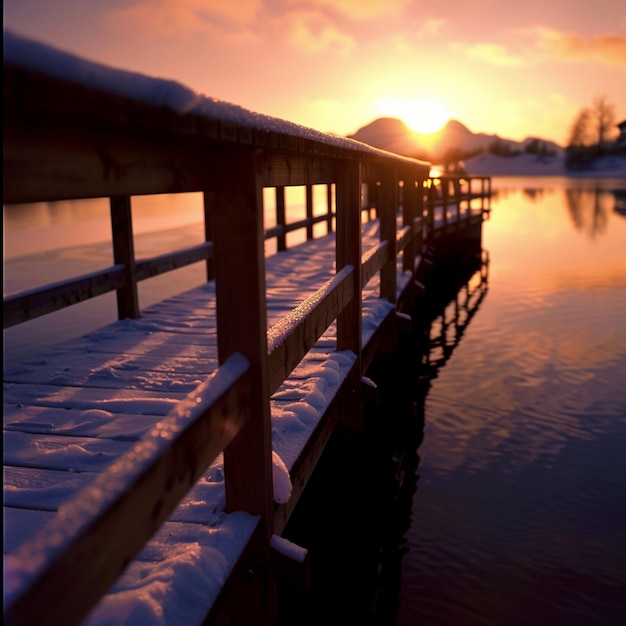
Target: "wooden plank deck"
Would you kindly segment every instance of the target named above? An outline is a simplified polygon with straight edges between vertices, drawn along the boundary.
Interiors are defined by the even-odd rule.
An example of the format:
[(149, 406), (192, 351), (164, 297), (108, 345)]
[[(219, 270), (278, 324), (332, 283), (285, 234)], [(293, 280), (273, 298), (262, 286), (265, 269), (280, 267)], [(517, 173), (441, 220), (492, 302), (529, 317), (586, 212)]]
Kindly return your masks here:
[[(213, 281), (144, 310), (140, 320), (124, 320), (57, 347), (31, 361), (4, 371), (5, 501), (5, 555), (32, 539), (41, 524), (115, 459), (126, 452), (218, 367), (215, 313), (215, 286)], [(323, 431), (326, 411), (346, 380), (356, 356), (350, 352), (336, 353), (336, 331), (333, 324), (303, 361), (272, 396), (273, 446), (290, 473), (302, 463), (314, 464), (316, 459), (300, 458), (316, 431)], [(268, 324), (270, 328), (334, 274), (334, 233), (270, 257), (267, 264)], [(223, 537), (231, 523), (231, 516), (224, 514), (223, 461), (219, 456), (170, 517), (170, 523), (190, 525), (188, 530), (177, 530), (190, 546), (197, 541), (208, 550), (228, 551), (232, 568), (256, 526), (251, 518), (242, 525), (249, 531), (225, 547)], [(396, 307), (377, 296), (378, 281), (371, 281), (364, 302), (364, 350)], [(155, 570), (163, 565), (162, 559), (153, 555), (160, 536), (155, 538), (96, 610), (91, 620), (97, 623), (119, 589), (129, 588), (138, 568), (144, 577), (151, 561)], [(375, 222), (364, 226), (364, 249), (374, 246), (378, 235)], [(280, 534), (287, 515), (276, 515), (276, 534)], [(399, 270), (398, 291), (403, 291), (408, 281)], [(201, 577), (197, 581), (199, 594), (207, 583)], [(169, 523), (160, 534), (173, 532)], [(178, 601), (162, 599), (168, 606)], [(297, 497), (288, 506), (293, 510)], [(213, 604), (208, 595), (206, 606)]]
[[(104, 328), (58, 346), (39, 357), (4, 371), (5, 556), (33, 538), (40, 527), (113, 461), (125, 453), (218, 367), (214, 280), (202, 285), (144, 310), (141, 319), (117, 321)], [(279, 536), (323, 448), (315, 438), (328, 438), (336, 425), (328, 409), (341, 390), (356, 359), (352, 352), (336, 352), (336, 327), (333, 323), (303, 360), (271, 397), (273, 449), (279, 456), (297, 489), (294, 497), (276, 508), (275, 533)], [(223, 583), (244, 551), (256, 526), (254, 517), (224, 512), (223, 458), (219, 456), (178, 506), (168, 521), (94, 611), (87, 623), (101, 623), (112, 611), (120, 611), (118, 596), (138, 587), (137, 577), (150, 578), (149, 570), (160, 571), (167, 557), (164, 537), (179, 536), (178, 552), (196, 544), (229, 564), (224, 569)], [(268, 330), (334, 275), (335, 237), (333, 233), (267, 258)], [(376, 276), (364, 289), (362, 338), (364, 354), (371, 348), (377, 333), (397, 311), (397, 307), (379, 296), (380, 283)], [(363, 257), (378, 244), (380, 224), (375, 219), (363, 226)], [(222, 587), (213, 584), (213, 596), (206, 592), (207, 580), (197, 577), (197, 594), (205, 593), (204, 611), (214, 603)], [(397, 264), (397, 296), (400, 301), (412, 278)], [(174, 597), (158, 599), (166, 607), (176, 607), (180, 601)], [(185, 615), (185, 619), (201, 622), (204, 615)]]

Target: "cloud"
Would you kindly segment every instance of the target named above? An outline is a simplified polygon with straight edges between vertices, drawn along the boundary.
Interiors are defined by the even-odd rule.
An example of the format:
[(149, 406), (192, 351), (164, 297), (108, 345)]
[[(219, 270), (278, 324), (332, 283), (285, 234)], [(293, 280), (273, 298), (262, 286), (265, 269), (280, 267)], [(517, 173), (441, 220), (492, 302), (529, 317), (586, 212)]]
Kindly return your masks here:
[(438, 34), (446, 23), (446, 20), (439, 18), (427, 18), (424, 22), (418, 32), (417, 35), (419, 39), (429, 36), (433, 36)]
[(464, 52), (466, 56), (472, 59), (485, 62), (496, 66), (515, 67), (525, 66), (526, 62), (523, 57), (510, 53), (506, 47), (498, 44), (482, 42), (468, 45), (457, 43), (451, 44), (451, 48), (456, 51)]
[(330, 9), (345, 16), (354, 20), (361, 20), (370, 19), (396, 13), (409, 4), (410, 0), (309, 0), (309, 2), (304, 2), (301, 0), (286, 0), (286, 5), (297, 7), (306, 7), (310, 9)]
[(536, 38), (537, 50), (542, 54), (569, 61), (586, 61), (591, 60), (608, 65), (620, 67), (626, 70), (626, 37), (619, 35), (610, 34), (586, 38), (579, 34), (563, 32), (537, 25), (531, 32)]
[(348, 54), (356, 45), (356, 41), (348, 31), (350, 19), (361, 20), (391, 13), (405, 5), (410, 0), (298, 0), (277, 0), (273, 2), (266, 0), (132, 0), (131, 5), (125, 8), (107, 12), (107, 19), (119, 29), (138, 30), (153, 37), (168, 36), (184, 36), (192, 33), (205, 32), (219, 33), (222, 37), (235, 38), (257, 37), (286, 39), (291, 45), (309, 52), (317, 52), (329, 49)]
[(342, 31), (330, 20), (324, 15), (314, 11), (294, 11), (285, 16), (283, 23), (284, 31), (290, 44), (308, 52), (318, 52), (328, 49), (333, 49), (342, 53), (348, 53), (355, 48), (356, 42), (351, 36)]
[(109, 11), (106, 18), (117, 25), (140, 29), (156, 36), (208, 30), (215, 26), (228, 25), (236, 29), (252, 22), (263, 6), (263, 0), (209, 0), (139, 0), (124, 9)]

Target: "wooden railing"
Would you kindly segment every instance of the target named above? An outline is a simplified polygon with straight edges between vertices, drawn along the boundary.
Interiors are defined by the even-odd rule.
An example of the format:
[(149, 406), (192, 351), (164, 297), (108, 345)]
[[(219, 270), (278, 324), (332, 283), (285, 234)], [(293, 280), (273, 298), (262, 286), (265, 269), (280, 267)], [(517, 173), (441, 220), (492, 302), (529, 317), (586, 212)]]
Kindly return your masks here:
[[(92, 486), (64, 507), (64, 515), (8, 559), (10, 576), (5, 614), (10, 624), (43, 623), (79, 623), (158, 528), (219, 453), (224, 453), (226, 511), (244, 511), (259, 517), (259, 541), (254, 545), (255, 559), (269, 563), (269, 539), (274, 531), (270, 397), (333, 321), (337, 323), (337, 349), (353, 351), (357, 363), (346, 384), (357, 390), (360, 377), (362, 288), (375, 275), (380, 274), (380, 296), (396, 303), (397, 255), (402, 255), (404, 269), (413, 271), (433, 232), (435, 202), (428, 164), (376, 150), (351, 141), (250, 127), (193, 113), (175, 114), (171, 109), (4, 64), (4, 204), (102, 197), (110, 198), (114, 265), (99, 271), (4, 298), (4, 328), (111, 291), (117, 291), (118, 317), (140, 317), (137, 282), (192, 263), (207, 263), (207, 279), (215, 279), (219, 369), (163, 422), (96, 478)], [(264, 239), (275, 238), (278, 252), (286, 249), (286, 234), (302, 228), (311, 239), (317, 222), (336, 230), (336, 275), (268, 333), (264, 273)], [(135, 260), (132, 221), (132, 196), (203, 191), (206, 241), (200, 245), (148, 259)], [(362, 184), (370, 190), (370, 204), (380, 221), (380, 245), (363, 255), (361, 239)], [(289, 186), (306, 187), (306, 219), (291, 223), (286, 218), (284, 189)], [(263, 188), (276, 188), (276, 226), (264, 231)], [(327, 212), (314, 217), (311, 200), (311, 185), (327, 185)], [(270, 623), (273, 609), (269, 608), (257, 623)], [(462, 196), (469, 202), (471, 190)]]

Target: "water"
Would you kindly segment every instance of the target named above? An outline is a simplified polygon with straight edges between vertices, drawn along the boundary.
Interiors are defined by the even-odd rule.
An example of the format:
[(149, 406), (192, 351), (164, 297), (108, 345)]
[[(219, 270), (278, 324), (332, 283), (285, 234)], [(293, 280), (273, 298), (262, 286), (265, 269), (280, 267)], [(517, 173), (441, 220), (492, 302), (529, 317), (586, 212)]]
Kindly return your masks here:
[[(109, 201), (104, 198), (76, 201), (45, 202), (3, 207), (4, 244), (3, 293), (8, 295), (106, 268), (113, 264)], [(204, 212), (201, 192), (134, 197), (132, 215), (136, 259), (148, 258), (199, 244), (204, 241)], [(46, 348), (97, 329), (117, 319), (117, 306), (114, 292), (5, 330), (3, 356), (5, 365), (10, 365), (37, 355)], [(203, 264), (195, 264), (138, 283), (139, 307), (144, 308), (200, 284), (207, 278)], [(304, 187), (291, 187), (286, 189), (286, 202), (290, 222), (306, 218)], [(275, 189), (264, 189), (265, 229), (275, 226)], [(317, 216), (326, 212), (326, 185), (313, 185), (313, 214)], [(300, 229), (287, 234), (288, 247), (304, 241), (305, 231)], [(275, 239), (264, 242), (267, 255), (276, 251)], [(315, 237), (325, 232), (325, 224), (317, 224), (314, 228)]]
[[(4, 244), (3, 291), (5, 295), (23, 291), (109, 267), (113, 264), (109, 204), (107, 199), (41, 203), (3, 207)], [(135, 253), (137, 258), (144, 258), (199, 244), (204, 240), (202, 195), (197, 193), (138, 197), (133, 199), (133, 229), (135, 236)], [(117, 319), (117, 306), (114, 292), (5, 330), (3, 352), (4, 364), (9, 365), (35, 356), (46, 348), (104, 326)], [(140, 306), (145, 307), (201, 283), (205, 277), (201, 263), (138, 283)]]
[[(626, 623), (626, 213), (624, 206), (625, 180), (495, 179), (491, 219), (485, 223), (483, 247), (489, 256), (489, 267), (474, 263), (447, 271), (446, 288), (415, 321), (425, 332), (402, 342), (402, 358), (382, 363), (369, 375), (380, 384), (382, 404), (366, 408), (366, 432), (335, 437), (285, 534), (311, 551), (314, 585), (309, 594), (280, 587), (280, 624), (411, 625), (614, 625)], [(107, 208), (100, 203), (92, 209), (86, 231), (77, 231), (68, 206), (40, 207), (25, 214), (5, 211), (5, 293), (57, 279), (111, 264), (111, 251), (98, 234), (108, 227)], [(28, 324), (5, 331), (5, 362), (25, 358), (51, 343), (112, 321), (116, 317), (113, 298), (84, 312), (90, 302)], [(137, 222), (139, 257), (201, 241), (201, 205), (189, 213), (181, 211), (177, 222), (162, 224), (165, 214), (148, 212)], [(139, 295), (144, 305), (201, 281), (201, 269), (186, 268), (194, 274), (171, 273)], [(58, 246), (46, 239), (46, 250), (38, 253), (44, 220), (56, 229)]]
[(382, 407), (367, 410), (367, 429), (364, 435), (347, 436), (329, 452), (287, 532), (294, 541), (311, 548), (314, 584), (310, 595), (280, 589), (284, 607), (281, 624), (483, 625), (488, 626), (556, 625), (615, 626), (626, 623), (626, 218), (622, 203), (626, 181), (496, 178), (491, 218), (484, 226), (484, 248), (489, 254), (488, 278), (481, 284), (480, 273), (470, 268), (459, 274), (461, 286), (469, 277), (470, 307), (464, 308), (468, 290), (443, 295), (425, 317), (425, 339), (406, 346), (402, 363), (385, 363), (370, 375), (384, 387)]

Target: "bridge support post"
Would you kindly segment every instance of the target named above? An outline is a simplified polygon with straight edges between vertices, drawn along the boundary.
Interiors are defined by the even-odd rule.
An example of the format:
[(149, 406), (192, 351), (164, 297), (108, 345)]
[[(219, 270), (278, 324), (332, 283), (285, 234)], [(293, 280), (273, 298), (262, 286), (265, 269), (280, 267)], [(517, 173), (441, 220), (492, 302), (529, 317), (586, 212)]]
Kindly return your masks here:
[[(285, 195), (285, 186), (279, 186), (275, 188), (276, 206), (276, 224), (284, 229), (286, 222)], [(283, 232), (277, 236), (277, 251), (279, 252), (287, 250), (286, 239), (286, 234)]]
[(218, 187), (213, 194), (215, 205), (212, 210), (214, 230), (218, 348), (220, 365), (234, 352), (242, 353), (250, 363), (252, 385), (250, 401), (250, 417), (238, 435), (224, 451), (224, 465), (227, 512), (241, 511), (260, 516), (261, 522), (249, 568), (239, 587), (241, 595), (234, 604), (235, 624), (273, 624), (276, 608), (275, 588), (271, 574), (269, 541), (273, 532), (273, 510), (272, 455), (267, 352), (266, 292), (263, 238), (263, 188), (259, 164), (254, 150), (234, 150), (220, 156), (223, 175)]
[(398, 200), (398, 180), (396, 168), (388, 166), (380, 171), (380, 185), (378, 199), (378, 213), (380, 221), (380, 240), (388, 242), (390, 254), (389, 258), (380, 271), (380, 296), (395, 304), (397, 298), (396, 293), (397, 286), (396, 255), (397, 216)]
[(402, 204), (403, 216), (403, 225), (408, 226), (411, 230), (411, 236), (403, 253), (403, 267), (404, 271), (410, 271), (414, 279), (416, 257), (419, 253), (416, 227), (417, 229), (416, 220), (418, 216), (418, 187), (421, 192), (421, 181), (415, 181), (411, 173), (403, 178), (403, 200)]
[(116, 196), (110, 198), (110, 206), (113, 246), (114, 263), (125, 265), (125, 285), (117, 290), (117, 297), (118, 319), (132, 318), (136, 320), (140, 315), (135, 267), (135, 260), (132, 221), (131, 200), (129, 196)]
[[(204, 219), (205, 241), (209, 242), (214, 240), (212, 212), (215, 203), (213, 198), (211, 192), (205, 192), (203, 197)], [(214, 262), (214, 254), (206, 262), (206, 272), (207, 282), (213, 279), (215, 275)]]
[(351, 350), (356, 354), (357, 360), (348, 383), (352, 392), (341, 408), (341, 424), (349, 428), (362, 429), (362, 410), (360, 396), (362, 333), (361, 251), (361, 192), (362, 166), (359, 161), (347, 160), (337, 165), (340, 169), (336, 187), (336, 266), (337, 272), (347, 265), (354, 266), (352, 288), (353, 296), (337, 319), (337, 350)]

